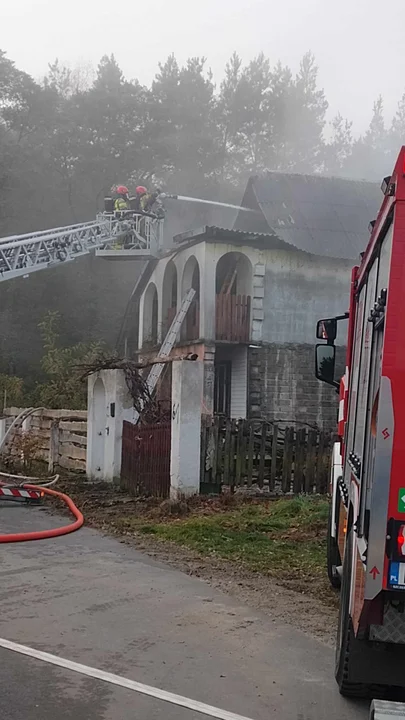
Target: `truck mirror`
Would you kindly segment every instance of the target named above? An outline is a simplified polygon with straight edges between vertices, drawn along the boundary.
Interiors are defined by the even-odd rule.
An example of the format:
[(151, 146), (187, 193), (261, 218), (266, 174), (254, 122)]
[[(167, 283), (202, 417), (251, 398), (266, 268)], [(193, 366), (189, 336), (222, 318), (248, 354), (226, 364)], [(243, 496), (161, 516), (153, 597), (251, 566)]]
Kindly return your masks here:
[(328, 342), (332, 342), (336, 339), (337, 333), (337, 318), (330, 318), (328, 319), (323, 319), (318, 321), (316, 331), (316, 335), (317, 339), (327, 340)]
[(316, 344), (316, 351), (315, 374), (318, 380), (325, 382), (338, 388), (339, 384), (334, 380), (335, 368), (335, 361), (336, 349), (334, 345), (322, 344)]

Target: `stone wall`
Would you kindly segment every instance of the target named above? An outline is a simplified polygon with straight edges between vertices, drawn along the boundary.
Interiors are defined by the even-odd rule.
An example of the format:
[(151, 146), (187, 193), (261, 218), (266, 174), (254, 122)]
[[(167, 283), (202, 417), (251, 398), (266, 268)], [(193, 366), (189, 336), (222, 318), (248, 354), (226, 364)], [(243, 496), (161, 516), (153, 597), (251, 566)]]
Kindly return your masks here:
[[(315, 362), (314, 358), (315, 350), (313, 344), (287, 344), (270, 344), (249, 350), (249, 388), (248, 395), (249, 417), (255, 417), (288, 423), (295, 422), (307, 423), (325, 429), (336, 429), (339, 396), (332, 387), (317, 380), (314, 373)], [(345, 360), (345, 347), (337, 347), (336, 378), (340, 378), (344, 374)]]

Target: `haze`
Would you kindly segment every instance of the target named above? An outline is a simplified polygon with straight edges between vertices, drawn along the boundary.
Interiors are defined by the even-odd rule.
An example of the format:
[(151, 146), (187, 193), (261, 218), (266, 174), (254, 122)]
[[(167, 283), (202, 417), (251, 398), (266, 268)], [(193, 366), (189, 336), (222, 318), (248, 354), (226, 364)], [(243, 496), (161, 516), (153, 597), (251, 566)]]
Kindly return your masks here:
[(205, 55), (217, 82), (221, 79), (224, 64), (235, 49), (246, 62), (262, 50), (275, 62), (279, 59), (296, 70), (302, 55), (309, 49), (314, 53), (319, 66), (319, 79), (330, 105), (329, 118), (339, 111), (354, 122), (353, 130), (358, 133), (364, 130), (370, 119), (373, 101), (380, 94), (384, 96), (386, 118), (390, 120), (398, 101), (405, 89), (405, 52), (404, 48), (405, 0), (394, 0), (386, 7), (378, 0), (341, 0), (337, 3), (323, 0), (252, 0), (248, 3), (241, 0), (207, 0), (197, 3), (186, 0), (156, 0), (147, 4), (138, 2), (114, 3), (109, 0), (73, 0), (62, 4), (49, 0), (21, 0), (3, 5), (0, 35), (0, 46), (18, 66), (39, 79), (47, 72), (48, 63), (58, 57), (61, 62), (74, 66), (78, 63), (90, 63), (96, 65), (102, 55), (114, 53), (127, 78), (137, 77), (141, 82), (150, 83), (157, 69), (157, 64), (173, 52), (181, 63), (190, 56)]

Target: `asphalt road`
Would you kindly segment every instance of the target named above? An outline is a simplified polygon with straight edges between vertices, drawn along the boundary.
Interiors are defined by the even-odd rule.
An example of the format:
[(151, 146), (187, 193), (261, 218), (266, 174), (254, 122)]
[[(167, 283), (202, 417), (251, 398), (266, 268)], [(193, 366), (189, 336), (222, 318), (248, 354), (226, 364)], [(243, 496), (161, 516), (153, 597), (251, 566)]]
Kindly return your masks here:
[[(339, 696), (333, 677), (333, 651), (321, 643), (254, 610), (211, 588), (204, 582), (156, 562), (132, 548), (84, 527), (80, 532), (56, 540), (0, 546), (0, 637), (80, 663), (103, 670), (258, 720), (363, 720), (368, 717), (367, 704), (348, 702)], [(192, 710), (177, 707), (157, 699), (30, 658), (0, 647), (0, 717), (9, 720), (173, 720), (192, 720), (205, 717)], [(42, 509), (9, 504), (0, 506), (0, 532), (37, 530), (65, 523), (67, 519), (51, 516)]]

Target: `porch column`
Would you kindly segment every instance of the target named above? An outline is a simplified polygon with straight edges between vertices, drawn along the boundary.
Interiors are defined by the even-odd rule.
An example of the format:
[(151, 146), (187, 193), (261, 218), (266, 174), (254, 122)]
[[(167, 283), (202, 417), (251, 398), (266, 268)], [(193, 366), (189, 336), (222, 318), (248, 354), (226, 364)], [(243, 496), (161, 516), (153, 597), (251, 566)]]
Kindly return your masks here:
[(172, 405), (170, 489), (170, 497), (175, 499), (196, 494), (200, 492), (200, 457), (202, 400), (203, 396), (203, 361), (177, 361), (172, 363)]

